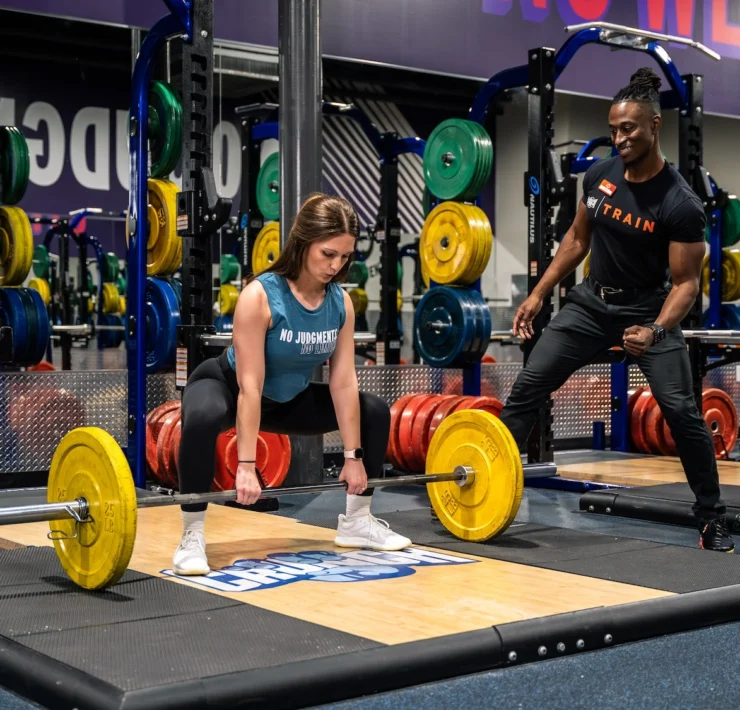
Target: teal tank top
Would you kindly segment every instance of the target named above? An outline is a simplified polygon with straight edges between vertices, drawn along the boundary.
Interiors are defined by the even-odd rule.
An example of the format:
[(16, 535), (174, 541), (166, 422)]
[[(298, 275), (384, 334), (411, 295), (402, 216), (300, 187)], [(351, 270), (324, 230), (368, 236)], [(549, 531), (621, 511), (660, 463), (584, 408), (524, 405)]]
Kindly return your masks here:
[[(262, 395), (276, 402), (290, 401), (307, 387), (314, 369), (330, 358), (334, 351), (338, 334), (346, 319), (343, 290), (336, 282), (329, 283), (324, 301), (317, 309), (311, 310), (302, 305), (295, 297), (284, 277), (271, 273), (265, 273), (256, 277), (261, 283), (267, 295), (272, 318), (272, 326), (267, 330), (265, 345), (265, 377)], [(236, 372), (234, 347), (232, 343), (227, 350), (227, 357), (230, 367)]]

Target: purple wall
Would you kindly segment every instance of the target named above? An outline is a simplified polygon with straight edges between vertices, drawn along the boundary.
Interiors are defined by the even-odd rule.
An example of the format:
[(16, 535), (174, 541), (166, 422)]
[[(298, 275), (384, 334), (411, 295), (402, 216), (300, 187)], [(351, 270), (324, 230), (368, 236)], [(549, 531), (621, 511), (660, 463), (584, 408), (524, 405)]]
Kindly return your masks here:
[[(737, 75), (740, 56), (740, 1), (734, 0), (393, 0), (324, 0), (322, 19), (323, 50), (328, 54), (485, 78), (506, 67), (525, 63), (524, 49), (540, 46), (560, 47), (565, 39), (564, 24), (600, 20), (692, 37), (718, 51), (724, 58), (719, 64), (691, 49), (671, 46), (670, 50), (682, 73), (703, 73), (707, 77), (706, 107), (708, 111), (740, 115), (740, 94)], [(0, 0), (1, 7), (147, 27), (166, 12), (164, 2), (153, 0)], [(559, 88), (610, 97), (626, 81), (633, 70), (650, 59), (641, 54), (627, 51), (614, 53), (603, 47), (586, 47), (560, 79)], [(277, 46), (277, 0), (217, 0), (215, 27), (217, 38)]]

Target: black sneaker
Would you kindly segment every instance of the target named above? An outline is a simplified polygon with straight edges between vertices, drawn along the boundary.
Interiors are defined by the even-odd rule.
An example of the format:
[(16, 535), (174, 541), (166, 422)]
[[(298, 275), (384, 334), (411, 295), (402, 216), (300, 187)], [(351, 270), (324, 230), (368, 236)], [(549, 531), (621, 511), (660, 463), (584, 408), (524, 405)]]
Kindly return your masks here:
[(734, 544), (728, 529), (727, 524), (723, 517), (712, 521), (699, 520), (699, 529), (700, 533), (699, 546), (702, 549), (734, 553)]

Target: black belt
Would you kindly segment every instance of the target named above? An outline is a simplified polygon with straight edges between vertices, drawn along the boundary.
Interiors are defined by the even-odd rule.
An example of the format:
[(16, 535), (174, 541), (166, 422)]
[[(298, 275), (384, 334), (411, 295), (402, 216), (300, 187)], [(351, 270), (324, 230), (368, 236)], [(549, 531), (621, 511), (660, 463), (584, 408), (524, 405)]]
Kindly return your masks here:
[(582, 282), (603, 301), (609, 304), (624, 304), (651, 295), (657, 295), (663, 290), (664, 286), (657, 286), (649, 288), (633, 288), (621, 289), (605, 286), (596, 281), (593, 277), (589, 276)]

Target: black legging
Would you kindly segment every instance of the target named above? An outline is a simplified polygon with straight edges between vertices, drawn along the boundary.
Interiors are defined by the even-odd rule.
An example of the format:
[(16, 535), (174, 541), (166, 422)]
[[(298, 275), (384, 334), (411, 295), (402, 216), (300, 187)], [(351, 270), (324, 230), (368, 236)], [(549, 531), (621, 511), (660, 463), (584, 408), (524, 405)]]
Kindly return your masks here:
[[(182, 433), (178, 461), (179, 484), (181, 493), (200, 493), (210, 491), (214, 478), (216, 440), (219, 434), (235, 426), (238, 390), (236, 375), (223, 355), (206, 360), (194, 370), (184, 390), (182, 400)], [(288, 402), (280, 403), (262, 397), (260, 430), (273, 433), (300, 435), (318, 435), (338, 430), (338, 424), (328, 384), (311, 381), (307, 389)], [(387, 447), (390, 425), (390, 413), (388, 404), (376, 395), (360, 391), (360, 435), (366, 473), (371, 478), (380, 477)], [(206, 510), (207, 504), (181, 505), (183, 511), (193, 512)], [(373, 489), (369, 488), (361, 495), (372, 495)]]

